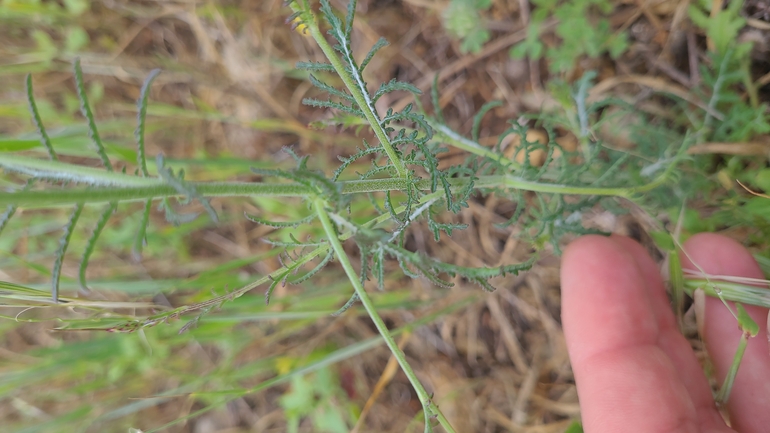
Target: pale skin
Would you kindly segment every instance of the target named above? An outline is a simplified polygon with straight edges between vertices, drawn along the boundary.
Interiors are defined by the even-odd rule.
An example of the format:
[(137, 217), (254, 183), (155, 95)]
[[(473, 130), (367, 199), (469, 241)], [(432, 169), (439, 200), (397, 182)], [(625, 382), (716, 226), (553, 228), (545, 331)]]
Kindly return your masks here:
[[(666, 433), (724, 432), (770, 433), (770, 350), (767, 339), (767, 309), (746, 305), (747, 311), (761, 327), (759, 334), (749, 342), (727, 405), (731, 427), (727, 426), (717, 408), (704, 372), (688, 342), (679, 332), (658, 267), (639, 244), (626, 237), (585, 236), (571, 243), (564, 252), (562, 267), (562, 316), (565, 335), (579, 395), (584, 429), (587, 433), (633, 432)], [(733, 240), (714, 234), (699, 234), (689, 239), (683, 246), (689, 257), (681, 257), (684, 268), (696, 269), (690, 259), (709, 274), (763, 278), (762, 272), (747, 250)], [(707, 298), (705, 312), (704, 339), (720, 385), (732, 361), (741, 335), (736, 321), (719, 299)]]

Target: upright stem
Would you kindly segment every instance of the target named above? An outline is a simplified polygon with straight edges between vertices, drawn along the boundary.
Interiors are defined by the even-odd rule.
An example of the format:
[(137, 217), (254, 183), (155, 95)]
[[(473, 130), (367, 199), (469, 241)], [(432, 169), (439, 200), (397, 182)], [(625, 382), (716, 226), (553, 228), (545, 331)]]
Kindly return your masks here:
[[(307, 5), (303, 5), (303, 9), (298, 9), (299, 5), (296, 1), (292, 6), (294, 10), (303, 12), (304, 23), (308, 28), (312, 36), (330, 62), (360, 108), (391, 162), (395, 168), (399, 178), (407, 178), (408, 172), (391, 142), (382, 125), (378, 115), (367, 94), (363, 94), (368, 90), (360, 88), (351, 75), (359, 71), (349, 71), (334, 49), (326, 39), (319, 26), (317, 17)], [(356, 65), (351, 63), (350, 68), (355, 69)]]
[(748, 340), (750, 336), (747, 332), (743, 332), (740, 339), (736, 353), (722, 385), (715, 396), (716, 403), (720, 406), (727, 403), (740, 365), (747, 346)]
[(314, 201), (314, 206), (327, 238), (342, 266), (362, 304), (392, 353), (414, 388), (423, 407), (429, 416), (436, 416), (440, 423), (447, 432), (454, 433), (455, 431), (432, 400), (407, 361), (405, 355), (391, 335), (387, 327), (375, 308), (373, 303), (365, 290), (342, 245), (335, 229), (325, 208), (326, 204), (324, 200), (317, 197)]

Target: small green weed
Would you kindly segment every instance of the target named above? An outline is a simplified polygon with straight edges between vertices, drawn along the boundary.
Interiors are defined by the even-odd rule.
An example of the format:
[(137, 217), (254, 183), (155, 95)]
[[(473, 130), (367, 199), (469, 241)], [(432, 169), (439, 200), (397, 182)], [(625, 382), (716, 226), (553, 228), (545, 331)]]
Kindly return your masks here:
[(480, 13), (489, 9), (491, 5), (491, 0), (451, 0), (449, 4), (443, 13), (444, 25), (450, 33), (461, 40), (460, 48), (462, 52), (478, 53), (482, 47), (490, 39), (490, 33), (487, 29)]
[[(313, 424), (314, 431), (336, 433), (344, 433), (349, 431), (349, 425), (353, 423), (345, 420), (342, 415), (351, 411), (337, 406), (348, 406), (344, 393), (339, 386), (339, 380), (329, 368), (321, 368), (311, 375), (305, 376), (296, 376), (291, 379), (290, 391), (282, 396), (279, 401), (287, 414), (288, 420), (287, 432), (293, 433), (298, 431), (300, 420), (308, 416)], [(284, 365), (285, 371), (290, 371), (294, 366)]]
[[(529, 57), (534, 60), (547, 59), (550, 71), (554, 74), (566, 73), (573, 70), (578, 60), (583, 57), (596, 58), (606, 54), (613, 58), (617, 58), (626, 51), (629, 45), (626, 33), (612, 30), (607, 16), (613, 9), (612, 3), (606, 0), (532, 0), (534, 8), (527, 29), (527, 36), (524, 42), (518, 44), (511, 48), (510, 55), (514, 58)], [(487, 28), (481, 14), (490, 8), (491, 0), (452, 0), (443, 13), (444, 25), (450, 33), (462, 41), (460, 47), (462, 52), (478, 53), (491, 35)], [(558, 43), (548, 46), (543, 41), (543, 31), (546, 21), (553, 18), (557, 20), (554, 32), (558, 39)]]
[[(614, 7), (608, 0), (533, 0), (534, 10), (531, 23), (527, 30), (527, 37), (524, 42), (513, 47), (510, 52), (512, 57), (519, 58), (526, 56), (536, 59), (546, 58), (551, 72), (555, 74), (564, 73), (572, 71), (578, 59), (582, 57), (596, 58), (606, 53), (613, 58), (619, 57), (628, 47), (627, 36), (622, 32), (617, 32), (612, 29), (606, 16)], [(556, 46), (546, 47), (541, 40), (541, 29), (547, 17), (555, 17), (558, 21), (555, 31), (560, 40)], [(595, 11), (603, 15), (598, 18), (592, 18)]]
[[(0, 76), (13, 72), (36, 70), (45, 70), (52, 67), (52, 61), (57, 58), (70, 58), (89, 44), (89, 36), (85, 28), (78, 23), (78, 19), (89, 7), (89, 0), (68, 0), (61, 3), (30, 0), (13, 0), (0, 2), (0, 23), (20, 33), (26, 33), (30, 40), (34, 42), (34, 48), (28, 49), (21, 53), (24, 60), (23, 64), (9, 65), (0, 64)], [(36, 22), (32, 28), (22, 25), (26, 22)]]
[[(730, 2), (727, 7), (712, 16), (709, 11), (712, 6), (710, 2), (702, 1), (690, 6), (689, 15), (693, 22), (705, 32), (710, 47), (708, 64), (701, 67), (702, 84), (695, 91), (708, 106), (709, 110), (692, 113), (682, 106), (681, 112), (685, 113), (687, 127), (695, 131), (697, 143), (724, 143), (738, 146), (770, 132), (770, 122), (767, 104), (759, 102), (758, 84), (753, 81), (750, 68), (752, 43), (739, 41), (739, 32), (747, 22), (740, 16), (741, 2)], [(685, 226), (690, 232), (719, 227), (748, 227), (752, 229), (749, 241), (761, 243), (770, 235), (770, 226), (766, 210), (767, 204), (759, 197), (742, 194), (744, 190), (734, 185), (734, 179), (766, 192), (768, 186), (763, 180), (766, 169), (761, 161), (743, 156), (728, 154), (708, 182), (693, 183), (692, 197), (698, 194), (705, 195), (726, 187), (731, 193), (719, 203), (721, 209), (706, 220), (685, 219)], [(715, 172), (712, 156), (696, 156), (693, 161), (693, 167), (702, 173)]]

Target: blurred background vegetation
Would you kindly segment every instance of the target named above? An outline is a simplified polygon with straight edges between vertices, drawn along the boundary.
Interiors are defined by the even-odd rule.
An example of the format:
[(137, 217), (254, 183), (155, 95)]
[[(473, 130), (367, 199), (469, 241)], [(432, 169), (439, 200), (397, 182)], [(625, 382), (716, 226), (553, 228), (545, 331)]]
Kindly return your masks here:
[[(0, 421), (2, 431), (25, 432), (176, 432), (349, 431), (360, 421), (359, 431), (421, 431), (421, 405), (361, 308), (330, 317), (349, 297), (349, 283), (337, 267), (305, 285), (278, 287), (268, 307), (260, 290), (223, 305), (198, 319), (193, 315), (130, 334), (55, 330), (66, 325), (85, 329), (98, 307), (113, 308), (117, 319), (201, 301), (247, 284), (279, 268), (281, 260), (262, 239), (275, 230), (243, 219), (243, 212), (281, 213), (288, 220), (301, 219), (306, 211), (300, 200), (213, 200), (222, 221), (199, 218), (173, 226), (153, 210), (147, 246), (139, 263), (130, 254), (141, 208), (116, 214), (107, 226), (89, 268), (92, 307), (55, 306), (22, 308), (8, 296), (0, 300)], [(585, 217), (587, 226), (634, 236), (649, 243), (648, 230), (682, 219), (684, 236), (701, 231), (721, 231), (768, 257), (770, 201), (749, 194), (734, 182), (736, 178), (756, 192), (770, 191), (770, 123), (767, 118), (770, 76), (770, 8), (762, 1), (584, 0), (360, 0), (353, 44), (360, 57), (383, 35), (392, 43), (368, 67), (371, 84), (397, 78), (428, 91), (437, 73), (445, 118), (458, 132), (469, 133), (474, 113), (487, 101), (502, 100), (481, 125), (481, 143), (492, 147), (511, 119), (551, 112), (586, 71), (596, 71), (592, 95), (615, 98), (633, 110), (600, 112), (599, 138), (633, 154), (642, 133), (647, 140), (677, 141), (687, 131), (697, 134), (690, 162), (679, 175), (687, 206), (663, 205), (646, 213), (598, 211)], [(58, 153), (78, 162), (91, 154), (70, 68), (75, 57), (81, 58), (89, 96), (111, 159), (119, 168), (136, 160), (132, 133), (141, 83), (152, 68), (163, 69), (152, 88), (147, 123), (148, 154), (165, 153), (168, 162), (198, 180), (249, 179), (248, 167), (267, 167), (289, 157), (279, 150), (289, 144), (327, 170), (360, 141), (355, 130), (323, 129), (329, 112), (301, 105), (302, 98), (315, 94), (305, 72), (294, 70), (296, 60), (321, 60), (322, 55), (311, 39), (284, 22), (290, 13), (280, 1), (0, 0), (0, 153), (25, 150), (42, 153), (27, 107), (23, 76), (32, 73), (38, 106)], [(372, 295), (419, 375), (459, 432), (563, 432), (580, 413), (560, 325), (557, 254), (549, 254), (529, 273), (502, 279), (493, 295), (461, 281), (449, 291), (392, 271), (383, 292)], [(476, 198), (455, 220), (470, 226), (436, 245), (426, 227), (412, 226), (407, 236), (409, 246), (458, 265), (480, 266), (525, 260), (529, 250), (518, 244), (518, 228), (501, 226), (513, 213), (513, 205), (490, 196)], [(20, 209), (0, 235), (0, 280), (48, 290), (51, 264), (69, 209)], [(76, 293), (77, 261), (64, 262), (63, 293)], [(85, 224), (72, 237), (73, 259), (81, 255), (92, 226)], [(403, 107), (409, 100), (386, 96), (377, 108)], [(98, 219), (98, 209), (85, 208), (84, 222)], [(301, 239), (313, 233), (298, 231), (292, 234)], [(706, 107), (699, 118), (691, 107)], [(452, 150), (444, 160), (463, 156)]]

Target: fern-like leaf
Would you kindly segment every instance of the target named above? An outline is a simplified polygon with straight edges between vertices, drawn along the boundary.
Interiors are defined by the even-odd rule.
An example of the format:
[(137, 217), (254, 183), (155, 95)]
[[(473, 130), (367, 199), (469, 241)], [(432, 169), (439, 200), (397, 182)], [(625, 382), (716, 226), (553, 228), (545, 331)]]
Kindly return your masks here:
[(364, 141), (365, 148), (347, 158), (339, 156), (338, 158), (342, 163), (334, 172), (332, 178), (333, 181), (337, 181), (345, 169), (358, 159), (370, 155), (380, 153), (383, 149), (380, 147), (369, 147), (365, 139)]
[(288, 154), (294, 159), (297, 164), (296, 170), (300, 171), (307, 170), (307, 162), (310, 155), (300, 156), (294, 151), (292, 147), (288, 146), (285, 146), (281, 148), (283, 152)]
[(323, 242), (302, 242), (296, 239), (296, 237), (291, 233), (289, 233), (289, 237), (291, 240), (291, 242), (277, 241), (267, 239), (263, 239), (263, 242), (270, 244), (270, 245), (287, 248), (295, 248), (318, 247), (327, 244)]
[(149, 221), (152, 204), (152, 199), (147, 199), (145, 204), (141, 219), (133, 242), (132, 253), (133, 259), (138, 262), (141, 258), (142, 249), (146, 243), (146, 232)]
[(4, 230), (6, 226), (17, 210), (17, 206), (12, 205), (8, 205), (5, 210), (0, 216), (0, 234)]
[(433, 232), (435, 241), (438, 242), (440, 241), (440, 232), (443, 231), (449, 236), (453, 235), (452, 234), (453, 230), (463, 230), (467, 228), (467, 224), (440, 223), (436, 221), (431, 214), (431, 212), (427, 212), (427, 220), (429, 229)]
[(332, 260), (334, 256), (333, 251), (330, 250), (329, 252), (322, 260), (318, 265), (308, 272), (298, 277), (290, 278), (287, 281), (288, 283), (293, 284), (299, 284), (311, 278), (327, 266), (328, 263)]
[(350, 42), (350, 34), (352, 30), (356, 1), (351, 0), (348, 5), (348, 11), (345, 24), (335, 15), (328, 0), (321, 0), (321, 12), (331, 26), (329, 33), (338, 43), (334, 48), (342, 54), (343, 61), (347, 64), (347, 71), (354, 82), (357, 89), (364, 98), (365, 102), (369, 111), (377, 118), (377, 112), (360, 69), (356, 64)]
[(312, 84), (322, 90), (330, 94), (338, 97), (352, 104), (355, 104), (355, 99), (351, 95), (332, 86), (322, 81), (317, 78), (312, 74), (310, 74), (309, 79)]
[[(1, 234), (14, 215), (18, 208), (18, 206), (12, 204), (7, 206), (5, 211), (0, 215), (0, 234)], [(28, 191), (34, 183), (35, 179), (34, 177), (28, 180), (23, 188), (23, 191)]]
[(380, 291), (384, 290), (384, 262), (385, 258), (383, 249), (378, 247), (375, 250), (372, 255), (372, 274), (376, 277), (377, 281), (377, 286)]
[(436, 118), (441, 125), (445, 124), (445, 122), (440, 102), (439, 91), (438, 89), (439, 75), (437, 72), (434, 77), (433, 82), (431, 89), (431, 100)]
[(357, 3), (357, 0), (349, 0), (345, 23), (345, 32), (344, 37), (346, 42), (352, 40), (351, 33), (352, 33), (354, 17), (355, 17), (355, 11)]
[(287, 270), (283, 272), (278, 276), (276, 278), (272, 278), (272, 281), (265, 293), (265, 304), (269, 306), (270, 299), (275, 288), (280, 284), (285, 285), (287, 278), (291, 275), (292, 270), (287, 269)]
[(153, 69), (145, 80), (140, 91), (140, 96), (137, 102), (137, 126), (134, 134), (137, 145), (137, 161), (143, 177), (149, 177), (146, 161), (145, 146), (145, 124), (147, 109), (149, 92), (153, 81), (160, 73), (160, 69)]
[(387, 191), (384, 203), (385, 209), (390, 215), (393, 220), (398, 223), (399, 227), (405, 225), (406, 221), (401, 219), (395, 211), (395, 207), (392, 202), (391, 197), (390, 191)]
[(373, 166), (366, 172), (360, 175), (360, 179), (367, 179), (372, 178), (380, 174), (385, 173), (391, 173), (394, 167), (390, 164), (388, 164), (381, 166), (376, 165), (373, 161)]
[(350, 106), (345, 105), (337, 102), (327, 100), (327, 101), (310, 98), (306, 98), (302, 100), (302, 104), (306, 105), (319, 108), (326, 108), (339, 110), (344, 112), (358, 117), (365, 118), (365, 116), (363, 112), (357, 108)]
[(58, 249), (55, 255), (55, 259), (52, 272), (52, 297), (54, 302), (58, 303), (59, 287), (62, 268), (64, 257), (69, 246), (72, 234), (84, 207), (84, 204), (77, 204), (74, 209), (67, 223), (64, 228), (64, 232), (60, 240)]
[(204, 208), (215, 223), (218, 223), (218, 217), (208, 200), (200, 195), (192, 184), (184, 181), (182, 177), (175, 177), (171, 170), (166, 167), (164, 158), (162, 154), (158, 154), (156, 158), (158, 173), (163, 180), (170, 185), (182, 195), (186, 196), (189, 199), (196, 199)]
[(296, 221), (283, 222), (277, 221), (272, 221), (258, 217), (254, 215), (250, 215), (244, 212), (244, 216), (249, 220), (256, 223), (276, 228), (298, 227), (299, 226), (308, 223), (312, 221), (316, 218), (316, 215), (311, 215), (300, 220)]
[(372, 98), (373, 102), (376, 102), (379, 98), (388, 93), (396, 91), (405, 91), (410, 92), (416, 95), (420, 95), (422, 92), (416, 87), (409, 83), (399, 81), (393, 78), (390, 82), (381, 84), (380, 88), (376, 91)]
[(496, 290), (495, 287), (490, 284), (486, 279), (482, 278), (472, 278), (469, 280), (477, 284), (482, 287), (485, 291), (489, 292), (493, 292)]
[(351, 307), (357, 302), (361, 299), (360, 298), (357, 293), (354, 293), (351, 297), (340, 309), (333, 313), (332, 314), (333, 317), (337, 317), (341, 315)]
[[(391, 244), (380, 243), (381, 248), (389, 255), (397, 258), (402, 268), (407, 275), (413, 278), (417, 276), (422, 276), (427, 278), (432, 282), (440, 286), (445, 287), (452, 284), (437, 277), (439, 273), (445, 273), (451, 276), (459, 275), (471, 280), (476, 281), (479, 279), (487, 280), (497, 276), (502, 276), (506, 274), (512, 274), (516, 275), (520, 272), (531, 268), (537, 258), (533, 255), (530, 259), (525, 262), (493, 268), (478, 268), (466, 267), (445, 263), (422, 255)], [(414, 266), (418, 273), (411, 272), (407, 264)]]
[(90, 137), (103, 164), (108, 171), (113, 171), (112, 165), (107, 155), (96, 125), (93, 114), (87, 98), (80, 61), (77, 57), (74, 62), (74, 71), (77, 93), (80, 103), (82, 115), (86, 118)]
[(337, 16), (334, 12), (328, 0), (320, 0), (320, 11), (330, 26), (330, 30), (327, 32), (340, 44), (345, 44), (345, 32), (342, 21)]
[(54, 150), (50, 139), (47, 133), (38, 110), (34, 97), (32, 78), (29, 73), (26, 77), (26, 93), (28, 105), (35, 126), (40, 136), (41, 143), (46, 149), (51, 160), (58, 160), (57, 156)]
[(474, 117), (473, 121), (472, 132), (472, 137), (474, 141), (479, 141), (479, 131), (481, 122), (486, 113), (492, 109), (498, 107), (502, 105), (502, 101), (492, 101), (485, 103)]
[(382, 124), (386, 125), (391, 123), (402, 122), (404, 121), (413, 123), (416, 125), (426, 134), (427, 138), (432, 138), (433, 134), (433, 129), (423, 115), (418, 113), (412, 112), (413, 104), (408, 104), (404, 109), (398, 112), (394, 112), (392, 108), (388, 110), (387, 114), (382, 120)]
[(362, 74), (364, 70), (368, 65), (379, 50), (389, 45), (388, 41), (384, 38), (381, 37), (372, 47), (369, 51), (364, 59), (361, 63), (359, 67), (360, 74), (361, 72)]
[(300, 61), (295, 64), (296, 69), (305, 70), (313, 72), (335, 72), (334, 66), (328, 63), (312, 62), (306, 62)]
[[(402, 256), (398, 256), (398, 260), (404, 273), (411, 278), (417, 279), (421, 277), (426, 279), (438, 287), (446, 289), (452, 288), (454, 284), (448, 281), (441, 279), (434, 271), (418, 262), (414, 261), (410, 261), (408, 257)], [(416, 272), (409, 271), (409, 265), (415, 268)]]
[(359, 278), (362, 288), (369, 279), (369, 273), (370, 271), (368, 257), (370, 255), (369, 250), (369, 246), (365, 243), (357, 243), (360, 251), (360, 269)]
[(96, 243), (111, 216), (112, 216), (117, 208), (118, 202), (111, 202), (103, 212), (98, 221), (91, 236), (88, 240), (86, 246), (79, 268), (79, 284), (83, 290), (88, 290), (86, 282), (86, 272), (90, 257), (95, 249)]

